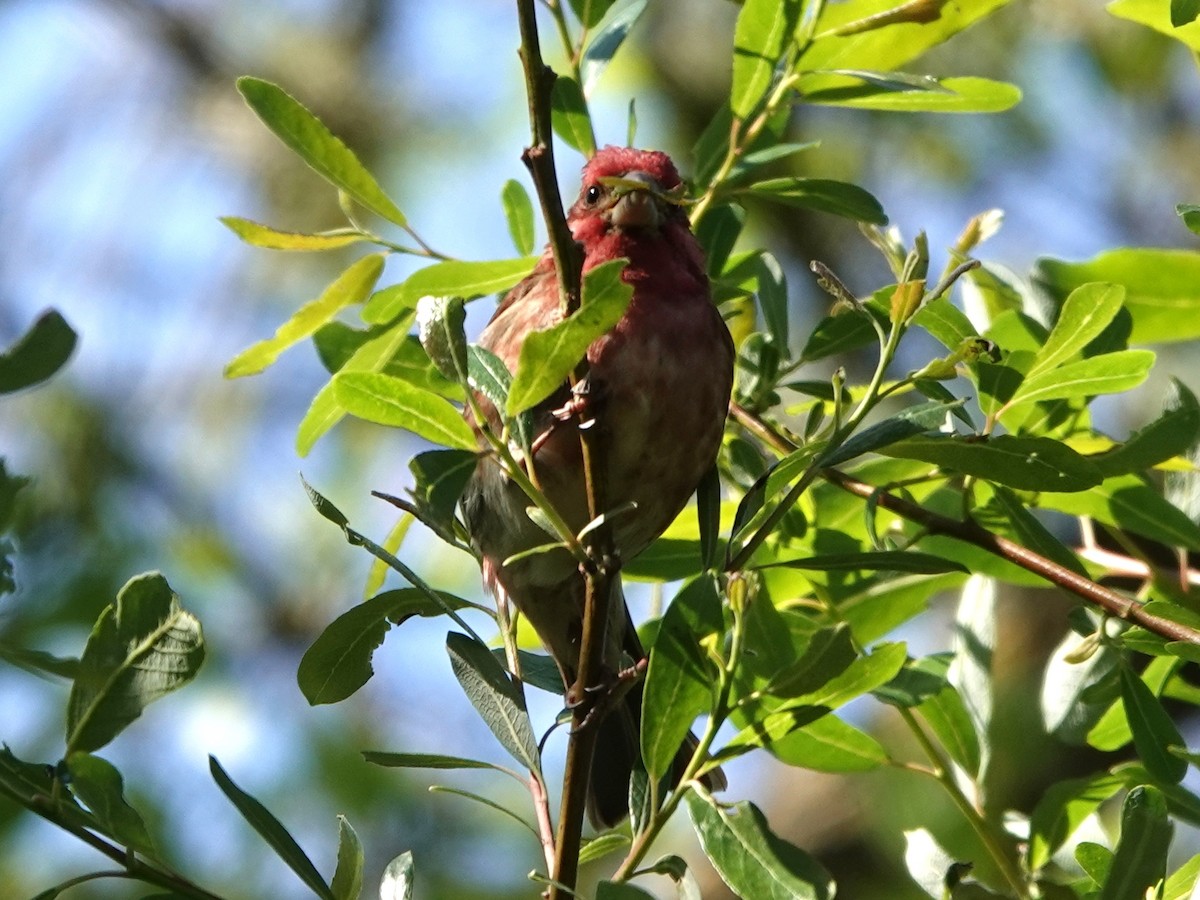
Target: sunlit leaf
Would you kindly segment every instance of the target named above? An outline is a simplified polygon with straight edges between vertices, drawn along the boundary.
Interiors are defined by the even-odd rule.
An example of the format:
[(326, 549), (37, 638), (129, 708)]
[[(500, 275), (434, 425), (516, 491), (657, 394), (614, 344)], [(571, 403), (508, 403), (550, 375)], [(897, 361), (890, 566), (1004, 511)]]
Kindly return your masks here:
[(1101, 477), (1094, 465), (1066, 445), (1048, 438), (1001, 435), (980, 441), (948, 436), (942, 437), (914, 437), (889, 445), (881, 450), (885, 455), (904, 458), (920, 459), (952, 471), (987, 479), (1021, 490), (1064, 492), (1082, 491), (1099, 484)]
[(154, 846), (141, 815), (129, 804), (124, 795), (124, 787), (122, 775), (112, 764), (101, 758), (87, 753), (77, 752), (69, 755), (66, 762), (71, 778), (71, 790), (89, 809), (108, 834), (130, 849), (154, 856)]
[(758, 182), (743, 189), (748, 193), (788, 205), (813, 209), (876, 225), (887, 225), (887, 217), (877, 199), (865, 189), (851, 183), (822, 179), (789, 176)]
[(397, 225), (404, 226), (407, 219), (349, 148), (329, 131), (327, 127), (305, 107), (275, 84), (261, 79), (246, 76), (238, 79), (237, 86), (246, 102), (267, 127), (312, 168), (333, 185), (344, 191), (364, 206)]
[(243, 241), (254, 246), (270, 249), (288, 251), (320, 251), (338, 248), (367, 239), (366, 235), (354, 229), (343, 228), (319, 233), (303, 233), (284, 231), (247, 219), (233, 216), (225, 216), (218, 219)]
[(804, 102), (816, 104), (894, 112), (950, 113), (984, 113), (1003, 112), (1017, 105), (1022, 98), (1022, 91), (1014, 84), (977, 77), (950, 77), (932, 81), (932, 86), (916, 86), (903, 89), (893, 84), (859, 80), (842, 75), (820, 76), (821, 88), (805, 91), (801, 81)]
[(1100, 522), (1133, 532), (1171, 546), (1180, 546), (1200, 551), (1200, 526), (1184, 513), (1164, 499), (1162, 495), (1133, 476), (1121, 476), (1107, 479), (1101, 484), (1080, 492), (1044, 494), (1038, 498), (1038, 505), (1074, 515), (1089, 516)]
[(336, 869), (330, 887), (336, 900), (359, 900), (362, 889), (365, 859), (364, 850), (360, 840), (344, 815), (338, 815), (339, 834)]
[(534, 252), (534, 217), (533, 206), (528, 193), (519, 181), (509, 179), (503, 187), (501, 197), (509, 232), (517, 253), (521, 256), (528, 256)]
[(1168, 814), (1167, 802), (1162, 792), (1149, 784), (1135, 787), (1126, 797), (1122, 809), (1120, 838), (1115, 849), (1109, 877), (1099, 894), (1099, 900), (1123, 900), (1142, 897), (1166, 876), (1167, 855), (1174, 828)]
[(555, 133), (572, 148), (589, 157), (596, 153), (595, 139), (587, 103), (579, 83), (569, 76), (560, 75), (555, 80), (551, 95), (552, 113), (552, 126)]
[(874, 737), (831, 714), (823, 716), (768, 745), (768, 750), (782, 762), (814, 771), (841, 773), (870, 771), (887, 764), (888, 756), (884, 747)]
[(594, 341), (608, 332), (620, 321), (632, 296), (632, 286), (623, 281), (622, 274), (627, 260), (619, 259), (602, 263), (586, 273), (583, 280), (581, 306), (575, 313), (555, 326), (529, 333), (523, 342), (516, 372), (508, 395), (507, 414), (512, 416), (532, 407), (550, 395), (562, 385)]
[(1172, 398), (1161, 416), (1133, 434), (1123, 443), (1103, 453), (1089, 457), (1106, 477), (1142, 471), (1188, 451), (1200, 438), (1200, 404), (1190, 390), (1177, 380), (1173, 379)]
[[(888, 455), (927, 459), (923, 456), (912, 456), (905, 450), (893, 452), (896, 447), (922, 447), (926, 444), (910, 444), (909, 439), (941, 427), (950, 412), (963, 404), (964, 400), (955, 400), (950, 403), (932, 401), (914, 405), (893, 416), (856, 433), (841, 445), (832, 449), (820, 459), (820, 465), (827, 466), (837, 465), (869, 452), (884, 452), (884, 448), (893, 448), (886, 451)], [(924, 443), (942, 443), (938, 438), (927, 438)]]
[(1155, 361), (1155, 353), (1147, 350), (1126, 350), (1101, 355), (1065, 364), (1051, 370), (1043, 371), (1035, 376), (1025, 378), (1006, 405), (1011, 408), (1020, 404), (1052, 400), (1077, 398), (1128, 391), (1142, 383), (1146, 378)]
[[(585, 48), (580, 64), (583, 94), (590, 97), (593, 90), (602, 73), (621, 46), (629, 33), (646, 8), (648, 0), (634, 0), (622, 8), (605, 23), (603, 27), (592, 35)], [(611, 2), (605, 5), (611, 6)]]
[(359, 418), (379, 424), (408, 430), (432, 442), (458, 449), (471, 450), (476, 449), (476, 439), (472, 430), (457, 408), (443, 398), (415, 387), (403, 380), (379, 373), (342, 371), (333, 377), (335, 396), (342, 409)]
[(93, 751), (105, 745), (137, 717), (149, 703), (187, 684), (195, 677), (205, 656), (205, 645), (199, 621), (180, 606), (179, 599), (160, 573), (148, 573), (129, 580), (119, 593), (116, 602), (102, 612), (91, 632), (69, 697), (66, 730), (68, 752)]
[(328, 286), (317, 299), (305, 305), (277, 329), (272, 338), (258, 342), (240, 353), (225, 366), (225, 377), (234, 378), (259, 373), (274, 363), (283, 351), (313, 334), (341, 310), (347, 306), (363, 302), (370, 294), (383, 269), (384, 254), (372, 254), (356, 261)]
[(744, 119), (752, 114), (772, 83), (776, 66), (794, 29), (800, 6), (799, 0), (746, 0), (738, 16), (735, 28), (732, 84), (730, 90), (730, 107), (734, 116)]
[(380, 886), (380, 900), (411, 900), (414, 886), (414, 872), (413, 857), (411, 851), (407, 851), (391, 861), (385, 869)]
[(365, 305), (362, 312), (363, 320), (371, 325), (388, 322), (404, 311), (415, 308), (419, 299), (424, 296), (455, 297), (470, 298), (504, 291), (512, 287), (529, 274), (537, 261), (535, 257), (527, 256), (514, 259), (478, 261), (452, 260), (439, 262), (418, 270), (401, 283), (377, 292)]
[(1192, 22), (1178, 26), (1173, 22), (1173, 18), (1179, 18), (1174, 5), (1166, 0), (1115, 0), (1106, 7), (1113, 15), (1136, 22), (1179, 40), (1195, 51), (1200, 51), (1200, 23)]
[(1186, 747), (1184, 739), (1160, 701), (1141, 678), (1124, 666), (1120, 669), (1120, 678), (1122, 701), (1138, 754), (1148, 771), (1163, 782), (1174, 783), (1181, 781), (1188, 768), (1187, 761), (1168, 752), (1168, 747)]

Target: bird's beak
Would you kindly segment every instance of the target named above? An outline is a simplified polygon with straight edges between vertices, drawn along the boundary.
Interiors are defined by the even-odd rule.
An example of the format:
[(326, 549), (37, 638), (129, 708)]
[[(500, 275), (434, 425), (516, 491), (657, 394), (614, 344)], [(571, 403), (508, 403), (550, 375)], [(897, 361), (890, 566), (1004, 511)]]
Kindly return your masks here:
[(600, 179), (612, 192), (615, 199), (609, 211), (609, 221), (618, 227), (657, 230), (667, 214), (667, 205), (674, 201), (652, 175), (641, 171), (631, 171), (620, 177), (608, 177)]

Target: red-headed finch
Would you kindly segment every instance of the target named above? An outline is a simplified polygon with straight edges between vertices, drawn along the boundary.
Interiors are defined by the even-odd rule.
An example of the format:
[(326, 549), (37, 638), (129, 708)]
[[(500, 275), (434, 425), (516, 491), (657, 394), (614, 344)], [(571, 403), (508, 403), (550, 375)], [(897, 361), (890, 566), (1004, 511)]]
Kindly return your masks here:
[[(575, 416), (562, 414), (573, 400), (566, 387), (534, 409), (534, 467), (538, 484), (571, 529), (578, 531), (589, 521), (578, 429), (583, 422), (596, 431), (610, 510), (636, 503), (636, 509), (612, 517), (615, 546), (621, 560), (633, 559), (668, 527), (713, 465), (720, 445), (733, 382), (734, 350), (728, 330), (712, 301), (703, 253), (676, 198), (682, 191), (681, 179), (669, 156), (658, 152), (606, 146), (584, 166), (580, 193), (567, 218), (572, 235), (583, 247), (585, 272), (609, 260), (627, 258), (623, 279), (634, 288), (627, 311), (611, 332), (595, 341), (587, 351), (587, 391), (574, 397)], [(586, 583), (576, 561), (565, 551), (538, 553), (503, 566), (504, 560), (551, 540), (526, 512), (531, 502), (504, 473), (494, 455), (484, 453), (463, 497), (464, 518), (482, 558), (485, 583), (502, 600), (507, 599), (528, 619), (559, 666), (566, 686), (575, 682)], [(641, 688), (636, 684), (596, 726), (600, 729), (590, 781), (589, 814), (596, 824), (613, 825), (626, 816), (630, 773), (638, 758)], [(532, 273), (506, 296), (478, 342), (515, 371), (525, 335), (562, 321), (554, 259), (548, 248)], [(644, 657), (616, 579), (603, 655), (604, 669), (609, 677)], [(695, 744), (691, 740), (680, 749), (676, 778)], [(480, 399), (494, 427), (499, 423), (497, 412)], [(720, 772), (708, 776), (710, 787), (724, 786)]]

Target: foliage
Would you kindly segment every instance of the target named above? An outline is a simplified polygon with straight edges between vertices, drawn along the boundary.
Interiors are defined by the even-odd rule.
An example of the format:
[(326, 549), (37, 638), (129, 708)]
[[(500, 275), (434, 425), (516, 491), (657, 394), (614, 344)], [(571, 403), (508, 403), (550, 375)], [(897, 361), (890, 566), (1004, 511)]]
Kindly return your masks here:
[[(1146, 347), (1199, 338), (1198, 252), (1123, 247), (1082, 263), (1044, 258), (1026, 281), (1012, 280), (974, 255), (1001, 221), (993, 210), (967, 221), (935, 274), (924, 234), (905, 242), (874, 197), (858, 185), (792, 174), (789, 164), (813, 145), (793, 133), (791, 110), (803, 104), (914, 113), (991, 113), (1019, 102), (1015, 86), (982, 78), (914, 75), (900, 68), (1006, 4), (1004, 0), (933, 2), (745, 0), (736, 16), (729, 96), (693, 149), (689, 212), (739, 348), (735, 400), (715, 483), (627, 573), (677, 588), (649, 643), (641, 739), (645, 767), (631, 789), (629, 826), (592, 838), (583, 854), (614, 863), (595, 897), (645, 896), (630, 882), (658, 874), (671, 878), (682, 898), (696, 896), (695, 879), (678, 856), (647, 861), (664, 826), (685, 804), (702, 848), (731, 889), (746, 897), (831, 898), (837, 888), (815, 857), (777, 835), (756, 805), (711, 796), (699, 776), (748, 753), (767, 753), (789, 766), (848, 774), (898, 766), (938, 786), (977, 835), (976, 870), (955, 861), (926, 829), (908, 833), (905, 861), (916, 883), (933, 897), (1185, 897), (1196, 888), (1198, 860), (1168, 872), (1167, 848), (1177, 823), (1200, 824), (1200, 799), (1182, 782), (1194, 759), (1166, 702), (1198, 703), (1186, 664), (1200, 661), (1200, 621), (1187, 553), (1200, 551), (1200, 509), (1196, 508), (1200, 402), (1176, 380), (1157, 419), (1121, 442), (1094, 425), (1093, 401), (1142, 386), (1158, 358)], [(589, 272), (577, 315), (530, 341), (515, 373), (465, 337), (463, 303), (507, 290), (533, 267), (534, 204), (516, 181), (501, 187), (515, 258), (464, 262), (435, 253), (356, 155), (298, 100), (267, 80), (243, 77), (237, 87), (263, 123), (338, 193), (346, 225), (307, 235), (232, 217), (223, 221), (243, 240), (266, 249), (312, 251), (371, 245), (314, 300), (227, 366), (229, 378), (262, 372), (293, 345), (311, 338), (331, 373), (296, 432), (302, 455), (346, 415), (410, 432), (437, 446), (413, 458), (411, 496), (389, 499), (451, 546), (471, 550), (455, 507), (478, 448), (463, 414), (483, 394), (506, 416), (482, 438), (529, 497), (531, 516), (548, 531), (545, 549), (582, 547), (520, 465), (530, 446), (524, 412), (559, 386), (591, 342), (617, 322), (629, 297), (614, 269)], [(160, 574), (132, 578), (100, 616), (78, 661), (0, 644), (4, 659), (72, 681), (61, 761), (43, 766), (0, 753), (0, 793), (110, 856), (125, 876), (185, 897), (213, 897), (162, 859), (116, 768), (95, 754), (158, 698), (193, 679), (205, 654), (201, 629)], [(425, 583), (403, 559), (404, 544), (382, 546), (359, 532), (330, 500), (306, 485), (317, 512), (405, 581), (337, 617), (304, 655), (297, 678), (310, 704), (345, 701), (368, 680), (384, 634), (413, 616), (448, 616), (447, 652), (459, 685), (518, 768), (510, 769), (426, 748), (367, 752), (368, 764), (412, 768), (491, 768), (519, 780), (531, 794), (531, 814), (501, 809), (552, 847), (541, 734), (527, 712), (525, 685), (557, 688), (543, 658), (518, 646), (516, 622)], [(1046, 670), (1041, 707), (1046, 730), (1064, 742), (1125, 753), (1125, 762), (1051, 786), (1027, 814), (999, 807), (984, 783), (992, 760), (997, 584), (1052, 583), (1084, 603)], [(832, 310), (798, 347), (785, 274), (769, 250), (745, 247), (744, 224), (762, 201), (854, 219), (891, 271), (892, 282), (859, 295), (820, 262), (812, 266)], [(559, 140), (587, 155), (598, 146), (588, 102), (646, 3), (549, 3), (567, 61), (549, 99)], [(211, 759), (217, 787), (316, 896), (358, 898), (364, 885), (364, 846), (345, 818), (338, 820), (337, 869), (327, 882), (283, 824)], [(75, 332), (53, 311), (0, 359), (0, 392), (27, 388), (51, 376), (70, 356)], [(953, 647), (917, 657), (892, 633), (947, 590), (960, 595)], [(1195, 43), (1195, 3), (1117, 0), (1112, 13)], [(844, 707), (864, 698), (895, 712), (917, 747), (891, 746), (852, 722)], [(1093, 522), (1122, 551), (1068, 546), (1037, 510)], [(871, 350), (875, 367), (861, 384), (819, 365), (837, 353)], [(380, 896), (411, 897), (415, 862), (407, 852), (387, 866)], [(896, 359), (917, 332), (942, 345), (941, 355), (903, 374)], [(679, 787), (662, 782), (681, 739), (700, 720), (699, 741)], [(386, 258), (399, 253), (431, 260), (406, 280), (379, 288)], [(1108, 846), (1088, 840), (1105, 809), (1120, 807), (1120, 827)], [(0, 469), (0, 528), (25, 481)], [(1182, 579), (1142, 559), (1154, 543), (1179, 554)], [(1116, 557), (1137, 579), (1133, 590), (1100, 584)], [(459, 613), (469, 607), (495, 620), (482, 635)], [(10, 546), (0, 542), (0, 594), (9, 588)], [(46, 890), (44, 898), (112, 872), (96, 872)], [(1196, 232), (1196, 206), (1179, 204), (1181, 223)], [(552, 883), (553, 854), (535, 880)]]

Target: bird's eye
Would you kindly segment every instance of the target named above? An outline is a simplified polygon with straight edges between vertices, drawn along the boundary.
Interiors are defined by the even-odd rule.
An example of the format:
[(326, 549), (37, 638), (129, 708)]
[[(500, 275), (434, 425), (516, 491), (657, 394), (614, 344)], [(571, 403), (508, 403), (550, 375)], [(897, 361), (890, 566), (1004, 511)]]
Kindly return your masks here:
[(591, 185), (585, 193), (585, 202), (591, 207), (600, 201), (603, 192), (601, 187), (597, 185)]

